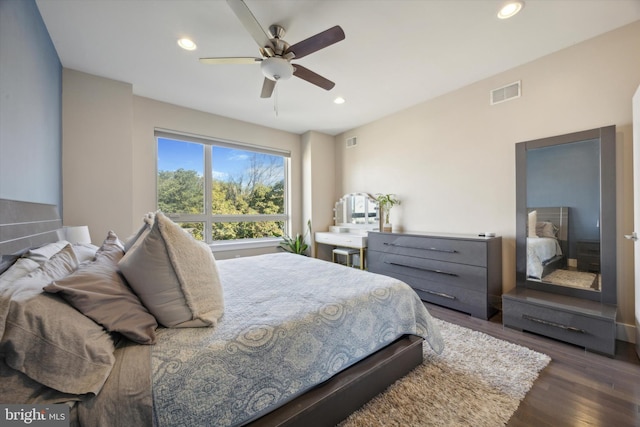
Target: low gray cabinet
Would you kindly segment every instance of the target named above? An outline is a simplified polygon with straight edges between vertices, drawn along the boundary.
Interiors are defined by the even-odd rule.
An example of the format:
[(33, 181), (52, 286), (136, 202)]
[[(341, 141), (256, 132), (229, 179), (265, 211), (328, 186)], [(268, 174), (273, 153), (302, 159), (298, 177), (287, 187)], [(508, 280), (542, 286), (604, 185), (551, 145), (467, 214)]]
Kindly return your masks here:
[(518, 330), (526, 330), (583, 347), (591, 351), (605, 354), (611, 356), (615, 356), (616, 322), (617, 307), (594, 301), (530, 289), (522, 288), (517, 288), (503, 294), (503, 325)]
[(454, 234), (369, 232), (367, 262), (369, 271), (397, 278), (409, 284), (423, 300), (467, 313), (479, 318), (488, 319), (498, 311), (502, 292), (502, 237), (484, 237)]

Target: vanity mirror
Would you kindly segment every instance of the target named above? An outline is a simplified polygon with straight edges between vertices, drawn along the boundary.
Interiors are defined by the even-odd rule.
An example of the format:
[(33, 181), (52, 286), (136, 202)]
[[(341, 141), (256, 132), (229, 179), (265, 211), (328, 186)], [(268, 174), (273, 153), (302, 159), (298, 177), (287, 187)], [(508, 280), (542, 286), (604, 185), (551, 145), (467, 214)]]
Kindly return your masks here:
[(358, 226), (369, 229), (379, 224), (379, 215), (378, 203), (372, 196), (367, 193), (350, 193), (344, 195), (335, 205), (334, 211), (335, 211), (334, 221), (336, 226), (345, 226), (349, 227)]
[(503, 295), (503, 321), (506, 326), (531, 331), (583, 346), (588, 349), (612, 355), (615, 350), (615, 327), (617, 296), (616, 261), (616, 218), (615, 125), (563, 135), (523, 142), (516, 144), (516, 289)]
[[(365, 269), (365, 250), (367, 246), (368, 231), (376, 230), (379, 226), (378, 203), (369, 193), (349, 193), (340, 198), (335, 204), (334, 211), (334, 224), (328, 232), (315, 232), (314, 254), (318, 254), (318, 244), (351, 249), (358, 255), (358, 263), (361, 269)], [(347, 252), (341, 255), (347, 254), (347, 264), (351, 253)]]

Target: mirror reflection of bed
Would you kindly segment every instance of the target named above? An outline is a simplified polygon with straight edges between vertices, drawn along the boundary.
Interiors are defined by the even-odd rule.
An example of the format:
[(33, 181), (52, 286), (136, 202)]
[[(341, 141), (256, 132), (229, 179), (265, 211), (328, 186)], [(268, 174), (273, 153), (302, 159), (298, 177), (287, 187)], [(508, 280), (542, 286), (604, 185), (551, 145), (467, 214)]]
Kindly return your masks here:
[(587, 290), (600, 291), (599, 262), (583, 263), (571, 257), (570, 245), (577, 247), (576, 251), (580, 257), (582, 241), (569, 242), (569, 229), (570, 207), (530, 207), (526, 209), (528, 213), (527, 230), (527, 276), (529, 280), (560, 286), (572, 287)]

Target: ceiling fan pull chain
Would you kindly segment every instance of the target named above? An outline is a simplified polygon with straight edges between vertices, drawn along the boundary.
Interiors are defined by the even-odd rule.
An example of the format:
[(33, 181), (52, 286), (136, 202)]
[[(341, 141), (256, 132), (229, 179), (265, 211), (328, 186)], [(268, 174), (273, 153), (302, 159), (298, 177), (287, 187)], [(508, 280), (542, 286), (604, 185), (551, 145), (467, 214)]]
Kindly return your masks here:
[(273, 96), (274, 102), (274, 107), (275, 117), (278, 117), (278, 112), (279, 114), (278, 107), (278, 86), (276, 86), (274, 90), (274, 98)]

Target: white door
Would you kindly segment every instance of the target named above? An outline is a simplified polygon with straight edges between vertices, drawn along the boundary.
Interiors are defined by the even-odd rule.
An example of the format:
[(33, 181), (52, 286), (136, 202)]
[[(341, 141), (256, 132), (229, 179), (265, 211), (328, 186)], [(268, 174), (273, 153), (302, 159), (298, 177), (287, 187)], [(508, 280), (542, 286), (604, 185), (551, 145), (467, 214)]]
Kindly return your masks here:
[(640, 244), (638, 238), (640, 234), (640, 88), (639, 86), (633, 98), (633, 167), (634, 189), (634, 231), (632, 235), (624, 236), (635, 241), (634, 249), (635, 257), (635, 312), (636, 334), (636, 352), (640, 358)]

